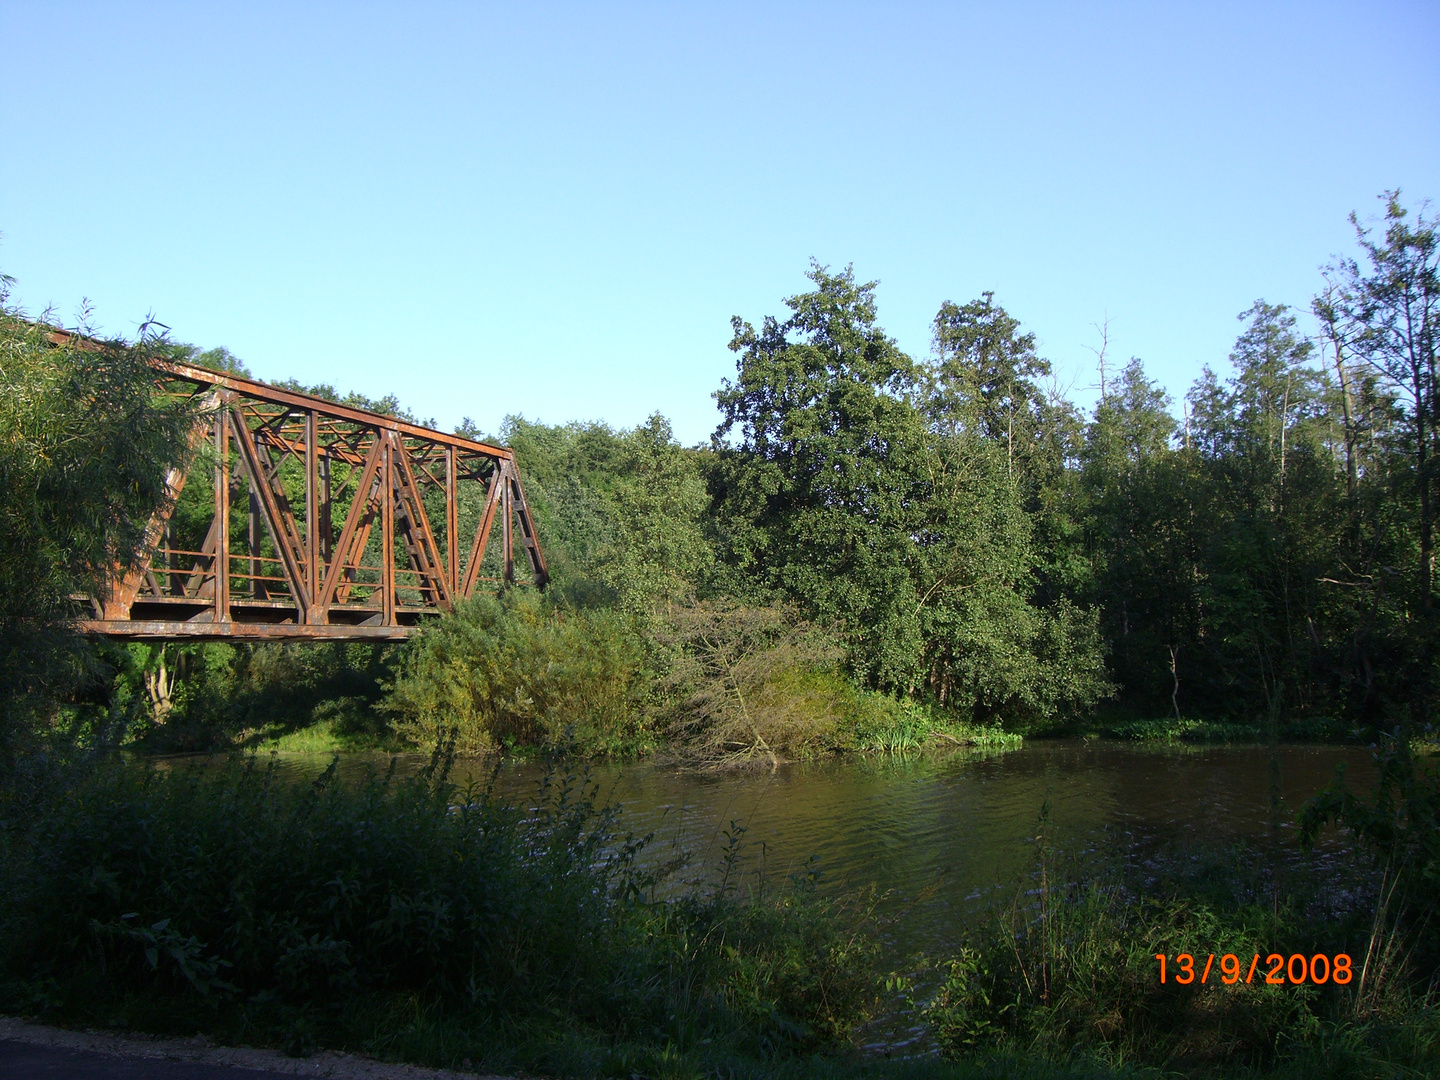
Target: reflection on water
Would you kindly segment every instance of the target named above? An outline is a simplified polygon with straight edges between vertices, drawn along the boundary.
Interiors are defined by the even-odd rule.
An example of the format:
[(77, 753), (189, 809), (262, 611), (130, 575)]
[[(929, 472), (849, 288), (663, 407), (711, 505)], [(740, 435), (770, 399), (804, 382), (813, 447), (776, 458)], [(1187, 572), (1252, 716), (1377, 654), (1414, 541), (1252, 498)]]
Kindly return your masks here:
[[(898, 915), (889, 945), (897, 954), (945, 949), (965, 917), (1032, 865), (1037, 818), (1048, 793), (1054, 841), (1062, 849), (1136, 858), (1166, 843), (1266, 841), (1271, 817), (1269, 758), (1265, 746), (1181, 747), (1129, 746), (1106, 742), (1038, 741), (1003, 755), (913, 759), (861, 758), (780, 767), (779, 771), (708, 775), (642, 763), (591, 768), (603, 801), (622, 805), (621, 831), (655, 834), (648, 854), (658, 863), (680, 850), (691, 854), (690, 877), (714, 871), (729, 823), (744, 825), (748, 866), (773, 876), (802, 871), (814, 856), (825, 888), (844, 892), (874, 886), (889, 895), (882, 909)], [(1294, 816), (1306, 799), (1328, 784), (1342, 761), (1361, 790), (1370, 782), (1371, 764), (1367, 751), (1345, 747), (1291, 746), (1279, 748), (1282, 846), (1293, 857)], [(534, 796), (540, 765), (502, 767), (496, 775), (497, 791), (519, 804)], [(390, 766), (386, 755), (343, 755), (338, 770), (345, 780)], [(279, 768), (299, 778), (322, 771), (330, 758), (316, 755), (278, 755)], [(460, 761), (452, 776), (459, 782), (488, 780), (492, 766)], [(398, 774), (414, 773), (429, 759), (406, 754), (397, 761)], [(1332, 855), (1341, 841), (1329, 838)]]

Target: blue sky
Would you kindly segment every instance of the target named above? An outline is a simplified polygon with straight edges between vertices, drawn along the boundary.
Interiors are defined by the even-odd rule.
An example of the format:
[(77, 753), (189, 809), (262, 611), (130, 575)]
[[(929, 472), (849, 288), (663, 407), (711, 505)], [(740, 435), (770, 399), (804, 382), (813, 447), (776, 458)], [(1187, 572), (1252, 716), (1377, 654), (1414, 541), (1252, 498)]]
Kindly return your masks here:
[(710, 393), (734, 370), (728, 318), (780, 313), (813, 258), (877, 280), (881, 322), (912, 355), (926, 355), (935, 309), (989, 291), (1030, 329), (1077, 400), (1093, 397), (1095, 325), (1109, 318), (1112, 357), (1138, 356), (1177, 395), (1207, 363), (1222, 370), (1242, 312), (1257, 297), (1304, 307), (1320, 283), (1319, 265), (1351, 246), (1346, 214), (1378, 212), (1377, 193), (1398, 185), (1411, 205), (1440, 192), (1440, 4), (902, 4), (513, 5), (1, 3), (0, 270), (18, 279), (12, 298), (34, 313), (52, 302), (66, 322), (88, 296), (105, 331), (127, 335), (151, 311), (183, 341), (231, 348), (260, 378), (298, 378), (400, 399), (448, 429), (467, 414), (492, 432), (508, 412), (550, 422), (592, 418), (627, 427), (660, 410), (687, 444), (707, 438), (717, 419)]

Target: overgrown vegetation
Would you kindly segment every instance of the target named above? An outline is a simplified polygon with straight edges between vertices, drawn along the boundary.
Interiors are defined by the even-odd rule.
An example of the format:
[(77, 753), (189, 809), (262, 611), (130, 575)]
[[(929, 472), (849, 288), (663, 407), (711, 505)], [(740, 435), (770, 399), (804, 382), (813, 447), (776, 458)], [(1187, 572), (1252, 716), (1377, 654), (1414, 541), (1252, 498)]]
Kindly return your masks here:
[(571, 740), (591, 751), (642, 751), (654, 743), (647, 727), (643, 648), (620, 611), (562, 610), (529, 593), (513, 593), (503, 600), (477, 596), (427, 631), (405, 655), (384, 707), (397, 717), (396, 732), (421, 746), (436, 746), (452, 725), (459, 734), (459, 748), (466, 753), (483, 753), (499, 747), (556, 747)]
[[(829, 900), (809, 874), (776, 883), (750, 868), (733, 825), (713, 866), (659, 865), (582, 777), (551, 769), (525, 805), (507, 805), (482, 786), (459, 789), (446, 781), (444, 750), (420, 777), (294, 783), (256, 756), (178, 768), (108, 757), (31, 770), (8, 785), (0, 817), (0, 1009), (61, 1021), (179, 1034), (196, 1031), (303, 1053), (322, 1045), (435, 1064), (593, 1076), (850, 1076), (862, 1071), (851, 1040), (900, 993), (909, 995), (911, 1019), (948, 1061), (868, 1062), (865, 1073), (900, 1076), (1090, 1076), (1379, 1077), (1428, 1075), (1440, 1062), (1440, 955), (1433, 936), (1434, 809), (1440, 782), (1434, 766), (1395, 757), (1368, 798), (1337, 791), (1312, 803), (1305, 820), (1311, 837), (1332, 816), (1360, 842), (1338, 861), (1252, 848), (1163, 850), (1137, 863), (1054, 851), (1042, 810), (1032, 870), (988, 916), (956, 928), (955, 945), (883, 988), (879, 925), (868, 902)], [(1278, 986), (1243, 973), (1254, 953), (1350, 955), (1352, 977), (1346, 985)], [(1178, 983), (1180, 953), (1217, 958), (1205, 982)], [(1155, 953), (1167, 955), (1170, 976), (1161, 984)]]
[[(1033, 896), (996, 913), (991, 923), (941, 968), (942, 986), (923, 1009), (944, 1051), (957, 1057), (996, 1047), (1058, 1059), (1079, 1058), (1150, 1066), (1191, 1076), (1241, 1074), (1328, 1076), (1424, 1075), (1440, 1061), (1440, 1013), (1433, 992), (1413, 969), (1392, 968), (1360, 985), (1368, 918), (1359, 906), (1321, 916), (1322, 899), (1273, 894), (1244, 880), (1243, 860), (1257, 861), (1254, 851), (1234, 850), (1201, 867), (1181, 866), (1166, 880), (1113, 877), (1071, 883), (1064, 878), (1036, 878)], [(1349, 987), (1274, 985), (1265, 982), (1270, 956), (1353, 953), (1355, 975)], [(1199, 965), (1189, 986), (1176, 984), (1178, 954), (1198, 955)], [(1227, 953), (1237, 958), (1241, 970), (1233, 980), (1219, 967)], [(1258, 978), (1245, 980), (1255, 952), (1262, 956)], [(1167, 983), (1160, 983), (1157, 953), (1168, 956)], [(1199, 979), (1212, 954), (1215, 962), (1204, 984)]]
[(108, 340), (92, 350), (78, 348), (73, 339), (52, 343), (48, 325), (28, 321), (5, 305), (11, 279), (0, 274), (0, 543), (0, 759), (16, 752), (17, 744), (54, 719), (56, 702), (94, 689), (101, 676), (92, 654), (69, 629), (72, 593), (87, 590), (98, 596), (107, 571), (131, 566), (151, 510), (165, 494), (168, 471), (187, 462), (193, 415), (186, 407), (153, 401), (148, 360), (156, 344), (143, 332), (137, 345)]
[(255, 756), (212, 768), (169, 769), (111, 759), (33, 778), (23, 806), (8, 798), (0, 812), (4, 860), (0, 875), (0, 1010), (153, 1030), (221, 1030), (304, 1050), (319, 1043), (377, 1049), (377, 1030), (399, 1013), (462, 1027), (472, 1042), (525, 1028), (536, 1043), (575, 1037), (667, 1046), (682, 1054), (703, 1043), (753, 1057), (842, 1044), (874, 1005), (873, 944), (864, 931), (866, 911), (821, 900), (806, 878), (776, 884), (744, 873), (734, 843), (724, 852), (719, 873), (702, 885), (672, 887), (636, 862), (645, 840), (616, 833), (616, 811), (596, 806), (585, 777), (548, 771), (532, 806), (506, 806), (481, 787), (458, 789), (445, 779), (447, 747), (420, 778), (373, 777), (358, 785), (341, 785), (330, 772), (308, 786), (287, 783)]

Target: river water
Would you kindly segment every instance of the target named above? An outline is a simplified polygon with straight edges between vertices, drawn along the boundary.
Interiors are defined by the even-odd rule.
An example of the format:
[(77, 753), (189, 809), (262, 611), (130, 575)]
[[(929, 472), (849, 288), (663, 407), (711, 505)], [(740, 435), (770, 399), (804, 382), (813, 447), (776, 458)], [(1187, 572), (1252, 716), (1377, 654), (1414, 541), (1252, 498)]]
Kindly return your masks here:
[[(1011, 752), (903, 758), (849, 758), (740, 773), (709, 774), (651, 763), (592, 766), (599, 802), (620, 805), (620, 831), (653, 835), (645, 855), (657, 865), (682, 852), (690, 857), (678, 880), (717, 877), (730, 836), (738, 836), (742, 881), (763, 872), (771, 881), (814, 867), (822, 889), (839, 894), (878, 889), (887, 930), (886, 951), (898, 959), (916, 952), (943, 954), (966, 921), (993, 900), (1009, 898), (1035, 860), (1040, 809), (1049, 801), (1049, 836), (1056, 850), (1111, 860), (1144, 860), (1158, 851), (1249, 844), (1252, 858), (1281, 864), (1302, 858), (1295, 843), (1295, 812), (1345, 765), (1353, 788), (1367, 790), (1373, 770), (1368, 752), (1358, 748), (1300, 745), (1277, 748), (1279, 804), (1272, 809), (1271, 757), (1266, 746), (1165, 746), (1040, 739)], [(503, 766), (494, 777), (498, 793), (520, 806), (534, 800), (542, 765)], [(330, 760), (321, 755), (278, 755), (279, 767), (297, 778), (318, 773)], [(389, 767), (388, 756), (349, 754), (338, 764), (342, 779)], [(494, 766), (459, 762), (452, 778), (487, 782)], [(1344, 839), (1335, 833), (1324, 838), (1316, 859), (1342, 860)], [(405, 754), (396, 765), (401, 774), (418, 770), (428, 758)]]

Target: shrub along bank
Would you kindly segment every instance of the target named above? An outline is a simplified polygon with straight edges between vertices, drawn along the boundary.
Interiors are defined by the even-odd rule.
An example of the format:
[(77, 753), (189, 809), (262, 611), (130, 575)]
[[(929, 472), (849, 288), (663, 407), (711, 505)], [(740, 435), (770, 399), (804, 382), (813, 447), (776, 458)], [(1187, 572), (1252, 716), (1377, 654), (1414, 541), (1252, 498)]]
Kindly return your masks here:
[(845, 673), (841, 652), (828, 637), (782, 607), (696, 600), (658, 605), (643, 613), (579, 606), (559, 596), (516, 590), (466, 601), (401, 647), (355, 644), (111, 646), (102, 653), (116, 673), (114, 693), (93, 703), (72, 706), (78, 731), (89, 741), (163, 751), (271, 747), (301, 750), (358, 749), (434, 749), (446, 738), (459, 754), (566, 752), (583, 757), (665, 754), (713, 767), (760, 764), (849, 752), (900, 752), (965, 745), (999, 748), (1019, 745), (1022, 736), (993, 724), (982, 726), (928, 703), (866, 690)]

